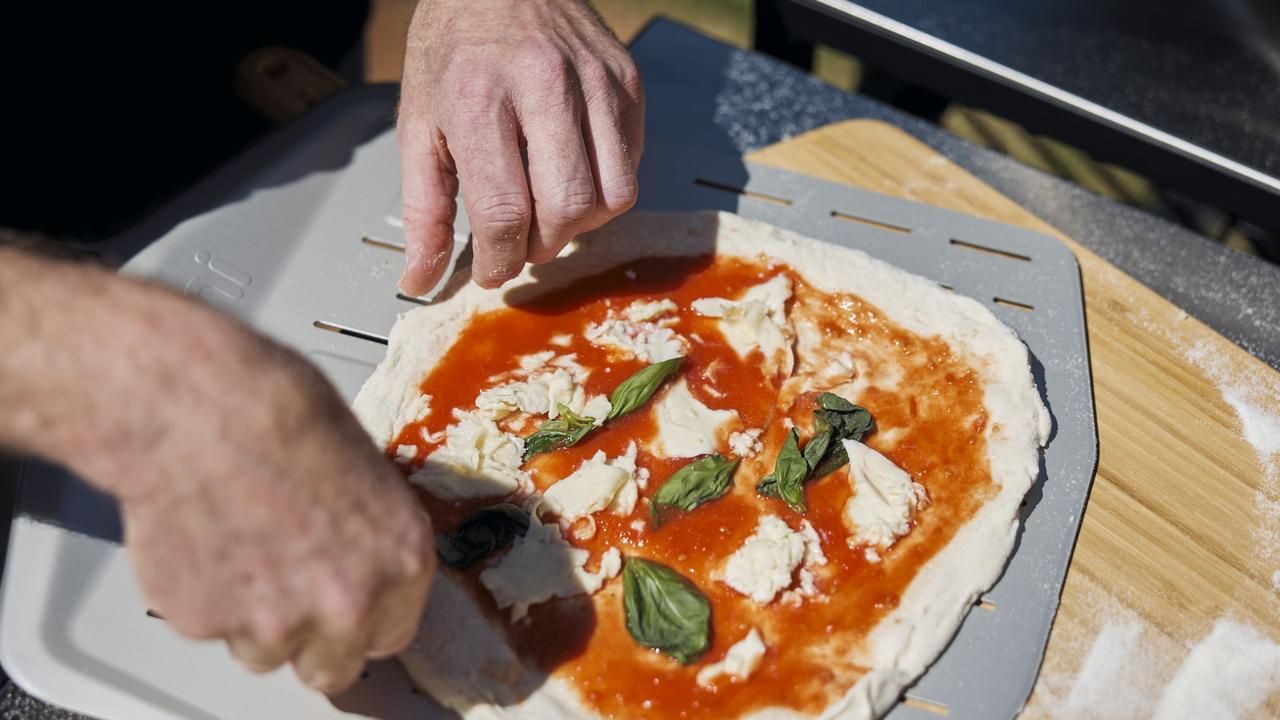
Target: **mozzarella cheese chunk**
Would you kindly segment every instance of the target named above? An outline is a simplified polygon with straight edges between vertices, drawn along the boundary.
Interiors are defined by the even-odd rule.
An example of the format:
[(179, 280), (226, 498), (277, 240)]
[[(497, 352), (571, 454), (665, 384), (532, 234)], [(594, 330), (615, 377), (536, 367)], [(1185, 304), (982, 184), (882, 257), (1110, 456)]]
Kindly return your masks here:
[(521, 370), (526, 372), (531, 372), (539, 369), (544, 366), (556, 356), (555, 351), (548, 350), (540, 352), (522, 356), (518, 360), (518, 364)]
[(806, 542), (803, 534), (792, 531), (783, 520), (773, 515), (762, 515), (759, 520), (755, 533), (736, 551), (731, 555), (724, 569), (722, 579), (729, 587), (763, 605), (771, 602), (778, 593), (792, 584), (793, 573), (804, 558), (806, 551)]
[(653, 451), (658, 457), (671, 458), (694, 457), (716, 451), (721, 428), (727, 423), (735, 421), (738, 416), (735, 410), (714, 410), (709, 408), (692, 395), (685, 381), (681, 379), (669, 386), (653, 410), (656, 415), (657, 437)]
[(523, 442), (520, 438), (501, 431), (491, 420), (476, 412), (454, 411), (456, 423), (445, 428), (445, 446), (429, 455), (423, 467), (409, 475), (409, 480), (442, 500), (457, 500), (510, 494), (529, 482), (528, 475), (521, 469)]
[(893, 545), (897, 539), (909, 532), (911, 514), (927, 497), (923, 486), (913, 481), (910, 475), (880, 453), (856, 441), (844, 440), (843, 444), (849, 457), (849, 478), (854, 493), (844, 507), (844, 519), (856, 542), (885, 549)]
[[(574, 381), (581, 384), (590, 373), (577, 362), (576, 353), (558, 354), (553, 349), (518, 357), (518, 366), (516, 370), (500, 374), (491, 378), (491, 382), (514, 378), (528, 378), (536, 373), (553, 371), (557, 369), (563, 369), (569, 372)], [(572, 340), (572, 335), (556, 336), (563, 337)], [(551, 344), (558, 344), (553, 341), (557, 339), (552, 337)], [(565, 347), (570, 343), (566, 342)]]
[(804, 537), (806, 544), (804, 563), (807, 567), (826, 565), (827, 559), (821, 547), (821, 541), (813, 525), (806, 519), (800, 521), (801, 528), (800, 533)]
[(730, 434), (728, 440), (731, 453), (737, 457), (746, 458), (754, 456), (763, 450), (763, 445), (759, 438), (763, 431), (758, 428), (741, 431), (735, 431)]
[(568, 523), (607, 508), (616, 509), (619, 514), (628, 515), (633, 511), (638, 495), (634, 480), (635, 470), (636, 446), (632, 442), (627, 453), (611, 461), (607, 460), (604, 451), (599, 451), (571, 474), (552, 485), (544, 492), (543, 507), (559, 516), (561, 522)]
[(599, 569), (594, 573), (584, 570), (590, 552), (572, 546), (564, 540), (556, 524), (539, 524), (535, 517), (524, 536), (516, 538), (509, 552), (496, 562), (483, 570), (479, 576), (480, 583), (490, 592), (499, 608), (512, 608), (512, 621), (522, 619), (530, 606), (553, 598), (593, 593), (600, 589), (606, 580), (617, 575), (621, 568), (621, 555), (617, 548), (611, 548), (602, 555)]
[(636, 301), (629, 305), (623, 312), (625, 319), (634, 323), (649, 321), (664, 317), (668, 317), (677, 313), (678, 307), (670, 298), (656, 301)]
[(594, 345), (614, 350), (624, 357), (632, 357), (650, 363), (654, 363), (685, 355), (688, 345), (686, 340), (669, 327), (653, 322), (634, 322), (619, 318), (611, 311), (604, 321), (588, 325), (584, 333), (586, 339)]
[(788, 321), (784, 304), (791, 295), (791, 282), (786, 276), (780, 275), (749, 289), (736, 301), (717, 297), (696, 299), (691, 306), (694, 311), (706, 317), (718, 318), (726, 340), (740, 357), (745, 358), (756, 348), (773, 364), (781, 353), (783, 369), (789, 373), (794, 361), (790, 345)]
[(405, 401), (399, 410), (394, 424), (394, 428), (402, 428), (406, 425), (424, 420), (429, 414), (432, 397), (428, 395), (418, 395)]
[(401, 444), (396, 447), (395, 454), (395, 461), (400, 464), (408, 464), (418, 456), (418, 447), (415, 445)]
[(605, 395), (595, 395), (585, 401), (580, 409), (575, 409), (576, 413), (584, 417), (589, 417), (593, 418), (595, 427), (599, 427), (603, 425), (607, 416), (612, 409), (611, 401)]
[(709, 688), (713, 687), (717, 678), (727, 676), (739, 680), (746, 680), (759, 666), (767, 649), (758, 630), (753, 627), (744, 638), (730, 647), (720, 661), (708, 664), (698, 671), (695, 679), (699, 685)]
[(575, 406), (580, 409), (585, 403), (584, 392), (581, 386), (577, 385), (569, 372), (563, 369), (557, 369), (552, 372), (542, 373), (532, 376), (528, 380), (511, 382), (481, 391), (476, 400), (476, 406), (479, 412), (494, 420), (499, 420), (517, 411), (546, 416), (553, 419), (559, 415), (558, 407), (561, 403), (572, 410)]

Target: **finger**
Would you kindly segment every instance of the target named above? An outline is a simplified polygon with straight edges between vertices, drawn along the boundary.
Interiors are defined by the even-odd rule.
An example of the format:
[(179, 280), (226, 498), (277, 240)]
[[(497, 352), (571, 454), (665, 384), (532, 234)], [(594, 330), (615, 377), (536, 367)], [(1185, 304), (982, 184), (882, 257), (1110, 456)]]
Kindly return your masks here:
[(336, 694), (348, 688), (359, 678), (365, 663), (364, 655), (357, 644), (340, 641), (328, 636), (314, 636), (301, 646), (292, 659), (293, 668), (301, 681), (314, 689), (327, 694)]
[(274, 670), (290, 660), (297, 650), (297, 642), (277, 643), (265, 643), (246, 635), (235, 635), (225, 640), (231, 655), (242, 665), (253, 672), (264, 673)]
[(439, 282), (446, 270), (453, 248), (453, 224), (456, 212), (457, 177), (444, 137), (434, 126), (407, 115), (402, 118), (397, 130), (400, 148), (402, 179), (402, 215), (405, 240), (406, 265), (399, 284), (401, 291), (408, 295), (417, 296), (425, 294)]
[(266, 672), (277, 668), (289, 660), (297, 651), (305, 635), (305, 627), (300, 623), (292, 622), (287, 614), (281, 611), (288, 604), (282, 597), (277, 595), (270, 597), (261, 597), (252, 602), (248, 612), (247, 625), (229, 635), (226, 641), (231, 655), (253, 672)]
[(460, 91), (462, 109), (456, 110), (445, 128), (461, 185), (473, 234), (473, 280), (482, 287), (496, 287), (520, 273), (526, 257), (531, 214), (531, 203), (524, 166), (520, 153), (518, 125), (508, 96), (495, 90), (468, 88)]
[(611, 73), (604, 73), (603, 78), (595, 81), (598, 86), (585, 88), (588, 97), (584, 132), (597, 186), (598, 201), (597, 210), (588, 224), (588, 229), (593, 229), (631, 208), (636, 202), (638, 195), (637, 168), (643, 141), (643, 100), (638, 89), (629, 89)]
[(382, 598), (377, 606), (366, 646), (366, 655), (371, 658), (384, 658), (400, 652), (412, 641), (422, 616), (432, 576), (428, 571), (401, 583)]
[(597, 197), (596, 184), (583, 135), (583, 112), (580, 92), (569, 79), (569, 70), (561, 64), (554, 70), (547, 70), (539, 82), (532, 83), (522, 91), (517, 112), (527, 143), (529, 184), (532, 192), (534, 223), (529, 242), (529, 261), (548, 262), (583, 228), (595, 212)]
[(632, 58), (628, 54), (613, 76), (619, 91), (622, 131), (627, 152), (633, 171), (638, 173), (644, 145), (645, 99), (643, 85), (639, 70)]

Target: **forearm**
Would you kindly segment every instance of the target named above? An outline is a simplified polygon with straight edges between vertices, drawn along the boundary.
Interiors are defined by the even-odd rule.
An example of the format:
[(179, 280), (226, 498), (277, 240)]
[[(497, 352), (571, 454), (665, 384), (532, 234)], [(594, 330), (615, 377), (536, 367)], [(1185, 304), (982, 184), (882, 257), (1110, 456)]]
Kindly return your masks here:
[(131, 459), (139, 463), (165, 446), (166, 435), (173, 428), (172, 411), (181, 404), (184, 384), (182, 357), (205, 352), (229, 352), (230, 348), (218, 348), (218, 338), (231, 335), (230, 322), (166, 290), (95, 267), (49, 259), (0, 245), (0, 445), (65, 465), (108, 492), (125, 497), (136, 491), (129, 478), (142, 476), (118, 465)]

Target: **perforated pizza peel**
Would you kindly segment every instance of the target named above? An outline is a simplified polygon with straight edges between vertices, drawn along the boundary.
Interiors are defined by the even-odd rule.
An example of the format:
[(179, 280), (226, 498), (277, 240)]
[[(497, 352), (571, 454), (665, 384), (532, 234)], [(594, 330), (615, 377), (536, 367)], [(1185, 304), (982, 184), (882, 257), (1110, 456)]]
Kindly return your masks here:
[[(1023, 509), (1024, 527), (1003, 578), (969, 615), (954, 641), (889, 717), (894, 718), (997, 718), (1015, 715), (1031, 693), (1097, 460), (1097, 447), (1079, 271), (1067, 247), (1045, 235), (688, 148), (650, 142), (642, 169), (642, 208), (670, 210), (723, 209), (867, 252), (985, 303), (1017, 331), (1032, 351), (1035, 376), (1055, 420), (1038, 479)], [(396, 88), (377, 86), (351, 90), (324, 104), (204, 182), (106, 249), (129, 273), (159, 279), (232, 313), (305, 354), (324, 371), (349, 401), (383, 355), (383, 343), (397, 315), (417, 301), (396, 294), (403, 242), (399, 219), (398, 158), (390, 126)], [(145, 612), (120, 545), (118, 517), (112, 501), (53, 468), (29, 461), (25, 467), (0, 604), (0, 650), (6, 670), (34, 695), (109, 720), (190, 720), (301, 717), (439, 718), (451, 715), (414, 690), (394, 662), (375, 663), (355, 689), (331, 701), (302, 687), (287, 670), (259, 677), (240, 669), (218, 644), (185, 642)], [(463, 217), (457, 227), (455, 259), (462, 253), (469, 230)]]

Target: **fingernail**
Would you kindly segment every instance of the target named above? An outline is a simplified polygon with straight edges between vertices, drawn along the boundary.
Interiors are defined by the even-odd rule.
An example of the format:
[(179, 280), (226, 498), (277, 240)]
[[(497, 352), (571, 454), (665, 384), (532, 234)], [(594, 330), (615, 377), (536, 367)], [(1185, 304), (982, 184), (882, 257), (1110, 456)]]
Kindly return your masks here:
[(441, 274), (451, 255), (449, 250), (428, 254), (422, 252), (421, 246), (416, 245), (406, 246), (406, 267), (398, 285), (401, 292), (408, 295), (417, 297), (428, 293), (438, 281)]
[(403, 294), (415, 297), (426, 293), (430, 288), (422, 287), (422, 283), (419, 279), (422, 275), (420, 266), (422, 262), (420, 245), (411, 243), (406, 246), (405, 252), (406, 262), (404, 270), (398, 284), (398, 288)]
[(406, 268), (398, 283), (398, 289), (402, 294), (415, 297), (425, 294), (430, 288), (422, 288), (413, 275), (410, 269)]

